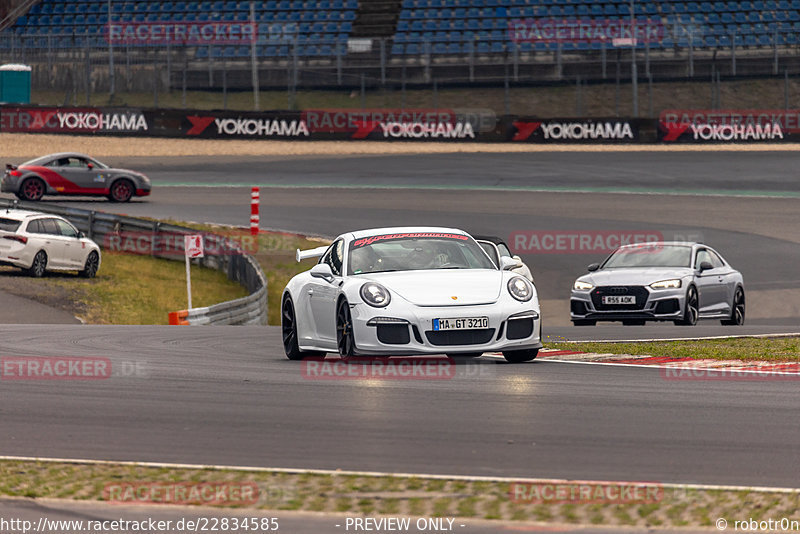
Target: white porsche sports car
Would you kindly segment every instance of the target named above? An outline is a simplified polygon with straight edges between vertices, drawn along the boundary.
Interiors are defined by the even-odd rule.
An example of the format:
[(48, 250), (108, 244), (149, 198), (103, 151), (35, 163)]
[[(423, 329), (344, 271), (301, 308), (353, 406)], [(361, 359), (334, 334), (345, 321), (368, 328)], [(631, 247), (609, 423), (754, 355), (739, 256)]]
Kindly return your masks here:
[(536, 287), (523, 277), (509, 271), (517, 264), (506, 259), (497, 268), (478, 243), (463, 230), (433, 227), (403, 227), (374, 229), (342, 234), (330, 246), (297, 252), (297, 260), (321, 257), (313, 268), (292, 278), (285, 288), (282, 298), (282, 336), (287, 358), (295, 360), (337, 351), (341, 357), (440, 354), (476, 357), (487, 351), (501, 351), (508, 362), (533, 361), (542, 345), (540, 312)]

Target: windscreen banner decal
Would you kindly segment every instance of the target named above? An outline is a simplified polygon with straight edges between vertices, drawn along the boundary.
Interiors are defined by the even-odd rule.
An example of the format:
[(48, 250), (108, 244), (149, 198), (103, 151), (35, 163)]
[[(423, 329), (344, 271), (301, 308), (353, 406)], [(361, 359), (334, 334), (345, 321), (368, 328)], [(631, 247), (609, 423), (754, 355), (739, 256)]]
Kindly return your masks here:
[(400, 239), (415, 239), (419, 238), (428, 239), (452, 239), (465, 241), (469, 239), (469, 237), (463, 234), (441, 233), (400, 233), (396, 234), (389, 234), (356, 239), (351, 245), (355, 248), (370, 245), (376, 242), (380, 241)]

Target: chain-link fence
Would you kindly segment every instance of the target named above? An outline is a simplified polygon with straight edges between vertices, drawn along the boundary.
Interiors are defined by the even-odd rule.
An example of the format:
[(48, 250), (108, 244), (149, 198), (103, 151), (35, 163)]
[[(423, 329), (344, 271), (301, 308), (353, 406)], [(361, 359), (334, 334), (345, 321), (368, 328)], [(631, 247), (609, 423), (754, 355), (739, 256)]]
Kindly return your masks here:
[[(482, 105), (501, 113), (531, 113), (526, 100), (533, 99), (537, 109), (545, 102), (557, 114), (624, 114), (634, 116), (652, 116), (660, 107), (674, 105), (675, 84), (682, 84), (686, 99), (704, 107), (748, 107), (748, 101), (730, 99), (753, 96), (755, 106), (779, 108), (792, 106), (796, 93), (795, 75), (800, 71), (799, 46), (776, 26), (771, 33), (761, 33), (754, 42), (732, 35), (714, 39), (715, 46), (708, 46), (702, 28), (674, 24), (658, 42), (572, 42), (568, 40), (533, 42), (524, 38), (489, 44), (479, 40), (455, 44), (435, 38), (410, 42), (407, 38), (354, 39), (341, 36), (307, 42), (283, 25), (271, 25), (250, 44), (176, 44), (168, 41), (154, 46), (109, 41), (93, 28), (81, 33), (33, 35), (0, 34), (0, 61), (32, 65), (32, 87), (37, 103), (70, 105), (113, 104), (164, 107), (241, 109), (293, 109), (315, 107), (464, 107)], [(548, 92), (561, 97), (548, 103)], [(745, 91), (735, 89), (738, 83), (751, 88)]]

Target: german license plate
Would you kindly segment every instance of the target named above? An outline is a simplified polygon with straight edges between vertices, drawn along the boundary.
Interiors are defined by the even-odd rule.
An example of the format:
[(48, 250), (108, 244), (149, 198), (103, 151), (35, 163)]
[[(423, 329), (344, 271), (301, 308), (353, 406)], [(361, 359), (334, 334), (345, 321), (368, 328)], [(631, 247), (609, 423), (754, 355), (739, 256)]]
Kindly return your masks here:
[(473, 318), (442, 318), (433, 320), (433, 331), (456, 330), (483, 329), (488, 328), (488, 317), (475, 317)]
[(622, 304), (636, 304), (635, 296), (631, 295), (627, 295), (625, 296), (603, 296), (602, 299), (603, 304), (613, 305)]

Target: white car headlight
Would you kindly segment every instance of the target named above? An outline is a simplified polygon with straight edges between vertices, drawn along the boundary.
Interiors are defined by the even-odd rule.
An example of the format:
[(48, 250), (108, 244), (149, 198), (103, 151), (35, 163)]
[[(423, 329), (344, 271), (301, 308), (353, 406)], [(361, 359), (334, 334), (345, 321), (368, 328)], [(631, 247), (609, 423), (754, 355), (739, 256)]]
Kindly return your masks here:
[(380, 308), (388, 305), (391, 300), (390, 294), (386, 288), (379, 284), (374, 282), (367, 282), (361, 286), (360, 293), (363, 300), (371, 306)]
[(657, 289), (680, 288), (682, 284), (680, 279), (672, 279), (660, 281), (650, 284), (650, 288)]
[(527, 302), (533, 297), (533, 289), (528, 281), (521, 277), (517, 276), (510, 279), (507, 286), (509, 292), (513, 298), (521, 302)]
[(583, 281), (577, 280), (576, 280), (573, 287), (574, 290), (590, 290), (594, 288), (595, 287), (591, 284)]

